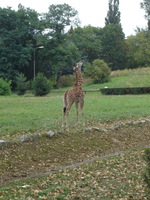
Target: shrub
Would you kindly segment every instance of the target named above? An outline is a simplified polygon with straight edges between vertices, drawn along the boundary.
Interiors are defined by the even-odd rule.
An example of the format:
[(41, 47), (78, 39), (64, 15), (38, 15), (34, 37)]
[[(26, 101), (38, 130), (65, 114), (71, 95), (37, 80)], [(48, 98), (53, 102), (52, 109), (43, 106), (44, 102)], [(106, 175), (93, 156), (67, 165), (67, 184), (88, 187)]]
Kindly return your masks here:
[(111, 71), (112, 70), (108, 67), (107, 62), (106, 64), (103, 60), (97, 59), (93, 61), (92, 65), (88, 64), (87, 65), (85, 71), (85, 75), (92, 78), (95, 84), (96, 83), (101, 83), (108, 82), (109, 80), (109, 78)]
[(62, 76), (60, 80), (59, 87), (65, 87), (72, 86), (75, 82), (75, 77), (72, 75), (68, 75), (70, 76)]
[(0, 78), (0, 95), (10, 95), (11, 93), (11, 87), (10, 84), (11, 86), (11, 81), (8, 81), (2, 78)]
[(42, 73), (38, 73), (33, 82), (33, 90), (35, 95), (38, 96), (43, 96), (49, 93), (50, 91), (50, 84), (48, 80)]
[(17, 83), (17, 94), (20, 95), (24, 95), (27, 89), (27, 85), (26, 78), (23, 73), (20, 73), (17, 78), (16, 85)]
[(148, 187), (148, 193), (150, 196), (150, 148), (148, 149), (146, 149), (145, 152), (144, 159), (147, 163), (147, 165), (146, 170), (144, 175), (144, 179)]

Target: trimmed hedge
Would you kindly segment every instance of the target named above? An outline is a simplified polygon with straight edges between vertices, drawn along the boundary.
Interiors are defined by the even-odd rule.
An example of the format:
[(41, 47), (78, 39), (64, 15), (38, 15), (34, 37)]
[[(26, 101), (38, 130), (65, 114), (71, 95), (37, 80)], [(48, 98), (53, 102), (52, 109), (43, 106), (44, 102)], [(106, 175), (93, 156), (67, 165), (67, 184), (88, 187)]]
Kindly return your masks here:
[(100, 89), (101, 93), (105, 95), (121, 95), (132, 94), (136, 95), (141, 94), (150, 94), (150, 87), (135, 87), (133, 88), (106, 88)]

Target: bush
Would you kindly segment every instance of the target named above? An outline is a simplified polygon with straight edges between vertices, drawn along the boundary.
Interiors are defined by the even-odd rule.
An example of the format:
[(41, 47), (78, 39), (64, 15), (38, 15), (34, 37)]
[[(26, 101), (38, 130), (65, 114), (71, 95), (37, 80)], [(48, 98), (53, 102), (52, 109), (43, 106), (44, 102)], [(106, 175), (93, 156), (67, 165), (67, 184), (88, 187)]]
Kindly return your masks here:
[(75, 82), (75, 76), (71, 75), (67, 76), (62, 76), (60, 80), (59, 87), (65, 87), (72, 86)]
[(144, 175), (144, 179), (148, 187), (148, 193), (150, 196), (150, 149), (146, 149), (145, 152), (144, 159), (147, 163), (147, 167)]
[(17, 78), (16, 85), (17, 83), (17, 94), (20, 95), (24, 95), (27, 89), (27, 85), (26, 78), (23, 73), (20, 73)]
[(109, 81), (109, 77), (111, 72), (111, 69), (108, 67), (107, 62), (106, 64), (103, 60), (97, 59), (93, 61), (92, 65), (91, 65), (88, 63), (85, 70), (85, 76), (91, 77), (93, 79), (94, 83), (102, 83), (107, 82)]
[(50, 84), (48, 80), (42, 73), (38, 73), (33, 82), (33, 90), (35, 95), (38, 96), (43, 96), (49, 93), (50, 91)]
[(11, 93), (11, 87), (10, 84), (11, 86), (11, 81), (8, 81), (2, 78), (0, 78), (0, 95), (10, 95)]

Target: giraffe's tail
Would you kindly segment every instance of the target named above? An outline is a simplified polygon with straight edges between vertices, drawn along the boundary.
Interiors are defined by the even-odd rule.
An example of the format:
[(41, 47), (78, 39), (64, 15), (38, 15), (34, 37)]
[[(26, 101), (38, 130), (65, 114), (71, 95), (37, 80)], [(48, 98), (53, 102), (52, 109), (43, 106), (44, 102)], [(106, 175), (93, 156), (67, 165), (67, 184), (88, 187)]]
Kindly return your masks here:
[(66, 107), (63, 107), (63, 112), (66, 113)]
[(67, 90), (64, 94), (63, 99), (63, 109), (64, 115), (66, 113), (67, 107), (67, 98), (66, 100), (67, 96)]

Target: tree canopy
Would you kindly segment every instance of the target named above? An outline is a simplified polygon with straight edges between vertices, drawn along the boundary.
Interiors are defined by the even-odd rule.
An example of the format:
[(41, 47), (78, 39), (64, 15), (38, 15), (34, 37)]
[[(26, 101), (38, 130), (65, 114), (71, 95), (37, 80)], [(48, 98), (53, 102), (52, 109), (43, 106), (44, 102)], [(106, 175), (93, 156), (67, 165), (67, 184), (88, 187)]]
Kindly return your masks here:
[(109, 9), (107, 13), (107, 17), (105, 19), (105, 25), (114, 24), (120, 24), (120, 17), (119, 4), (119, 0), (109, 0)]
[(108, 25), (103, 28), (102, 45), (103, 47), (102, 56), (106, 63), (108, 63), (109, 67), (113, 70), (124, 69), (126, 66), (126, 55), (125, 40), (125, 36), (122, 30), (122, 29), (121, 25), (115, 24), (117, 25), (111, 24), (109, 25)]
[[(78, 60), (83, 59), (88, 63), (93, 63), (94, 60), (99, 59), (104, 60), (112, 70), (123, 69), (126, 67), (135, 67), (149, 65), (149, 35), (147, 31), (142, 30), (133, 37), (125, 38), (120, 21), (119, 0), (109, 0), (109, 8), (107, 16), (105, 20), (106, 24), (103, 28), (90, 26), (80, 27), (80, 21), (78, 17), (78, 12), (73, 8), (67, 4), (50, 5), (47, 13), (40, 14), (30, 8), (26, 8), (20, 4), (17, 11), (13, 10), (10, 8), (0, 8), (0, 78), (11, 80), (13, 88), (17, 83), (17, 78), (19, 74), (23, 73), (27, 80), (32, 80), (34, 76), (34, 71), (33, 62), (35, 62), (36, 71), (36, 75), (40, 72), (44, 74), (47, 78), (51, 80), (53, 86), (58, 87), (61, 75), (73, 74), (73, 66)], [(142, 3), (142, 7), (147, 11), (147, 7), (145, 3), (150, 1), (146, 0)], [(39, 49), (40, 45), (45, 47), (43, 49)]]
[(143, 0), (143, 2), (141, 2), (141, 9), (142, 7), (145, 11), (145, 17), (148, 21), (148, 29), (150, 32), (150, 0)]

